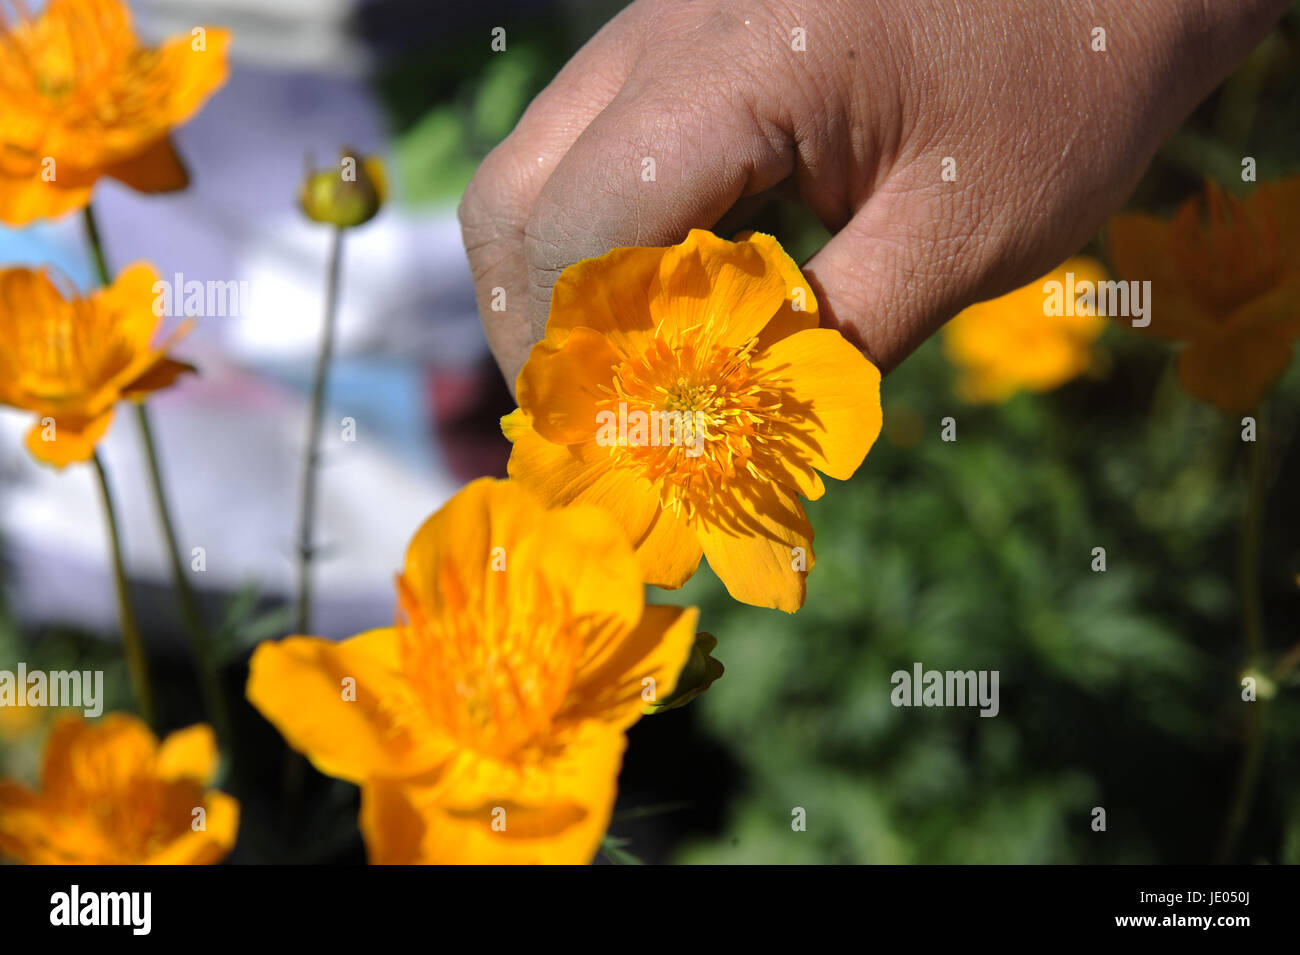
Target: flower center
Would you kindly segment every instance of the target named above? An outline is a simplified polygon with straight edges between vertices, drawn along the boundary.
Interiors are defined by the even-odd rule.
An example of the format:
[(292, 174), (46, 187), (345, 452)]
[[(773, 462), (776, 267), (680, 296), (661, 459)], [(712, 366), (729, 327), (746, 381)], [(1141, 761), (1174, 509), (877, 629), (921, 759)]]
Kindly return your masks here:
[(597, 403), (609, 422), (618, 421), (617, 440), (607, 441), (616, 466), (633, 467), (659, 486), (662, 505), (693, 520), (698, 506), (710, 500), (730, 481), (743, 472), (757, 479), (763, 469), (755, 464), (781, 418), (781, 395), (757, 375), (750, 362), (756, 343), (753, 339), (738, 347), (712, 344), (706, 341), (676, 344), (657, 336), (645, 352), (614, 367), (612, 385), (601, 388), (607, 395)]
[(25, 315), (15, 328), (0, 330), (0, 344), (9, 352), (8, 356), (0, 355), (0, 372), (12, 376), (21, 392), (46, 401), (72, 400), (88, 394), (129, 363), (132, 351), (113, 332), (112, 325), (120, 318), (115, 314), (107, 314), (86, 301), (75, 301), (64, 307), (53, 307)]
[[(90, 143), (100, 150), (105, 129), (128, 123), (151, 126), (154, 117), (166, 113), (174, 77), (159, 68), (163, 61), (157, 50), (139, 46), (124, 24), (113, 18), (92, 23), (70, 23), (64, 18), (46, 15), (34, 19), (21, 2), (16, 2), (17, 22), (11, 27), (2, 14), (5, 0), (0, 0), (0, 90), (5, 98), (22, 107), (17, 114), (30, 113), (40, 118), (43, 126), (51, 121), (52, 111), (57, 111), (59, 127), (76, 132), (83, 144)], [(18, 135), (15, 130), (5, 129), (7, 139)]]
[(487, 571), (482, 595), (471, 599), (455, 567), (443, 564), (437, 585), (441, 605), (435, 614), (426, 614), (405, 580), (399, 577), (399, 598), (405, 620), (401, 630), (403, 666), (432, 722), (466, 747), (495, 758), (509, 758), (543, 741), (568, 693), (581, 646), (581, 632), (567, 612), (563, 595), (552, 592), (540, 576), (532, 582), (531, 592), (506, 594), (506, 573)]

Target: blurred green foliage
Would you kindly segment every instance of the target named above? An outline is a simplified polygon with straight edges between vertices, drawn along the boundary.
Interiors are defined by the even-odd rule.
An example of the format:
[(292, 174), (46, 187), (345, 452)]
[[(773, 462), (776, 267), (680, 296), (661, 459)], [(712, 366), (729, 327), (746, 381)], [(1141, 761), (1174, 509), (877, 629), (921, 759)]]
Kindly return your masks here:
[[(856, 477), (810, 505), (817, 557), (804, 609), (792, 617), (732, 603), (711, 573), (701, 573), (674, 599), (699, 603), (728, 672), (694, 703), (706, 731), (736, 756), (746, 778), (722, 834), (683, 846), (675, 858), (691, 862), (1198, 862), (1212, 857), (1236, 771), (1246, 708), (1238, 681), (1244, 654), (1235, 588), (1237, 533), (1246, 484), (1240, 426), (1181, 393), (1167, 372), (1168, 351), (1116, 328), (1105, 338), (1115, 362), (1107, 378), (1076, 382), (1049, 396), (1022, 396), (994, 409), (965, 407), (950, 395), (948, 371), (936, 342), (927, 345), (884, 383), (885, 433)], [(1292, 686), (1270, 713), (1270, 754), (1249, 856), (1274, 860), (1295, 851), (1300, 697)], [(890, 676), (916, 662), (928, 669), (999, 670), (1001, 713), (985, 719), (974, 709), (893, 707)], [(1279, 503), (1266, 524), (1264, 572), (1270, 648), (1279, 653), (1300, 639), (1300, 605), (1293, 576), (1300, 567), (1300, 535), (1286, 532)], [(1272, 422), (1275, 501), (1300, 467), (1292, 442), (1300, 379), (1295, 368), (1278, 399)], [(791, 831), (792, 807), (807, 809), (807, 832)], [(1107, 832), (1091, 831), (1093, 806), (1107, 809)], [(957, 441), (939, 439), (945, 416), (957, 421)], [(1097, 546), (1106, 548), (1106, 572), (1090, 569)]]
[(467, 36), (448, 34), (401, 58), (386, 63), (377, 84), (395, 131), (395, 177), (401, 199), (415, 206), (458, 201), (482, 157), (509, 133), (532, 98), (544, 88), (575, 48), (569, 24), (553, 20), (533, 20), (512, 24), (505, 53), (491, 52), (486, 27)]

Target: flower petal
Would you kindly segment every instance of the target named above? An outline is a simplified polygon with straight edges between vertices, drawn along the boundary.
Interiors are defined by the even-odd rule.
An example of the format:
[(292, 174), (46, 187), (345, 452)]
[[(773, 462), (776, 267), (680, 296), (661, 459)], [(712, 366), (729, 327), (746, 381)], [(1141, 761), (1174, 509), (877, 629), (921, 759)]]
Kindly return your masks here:
[(48, 271), (23, 268), (0, 269), (0, 397), (14, 402), (16, 384), (28, 370), (21, 358), (25, 353), (24, 344), (36, 337), (41, 329), (69, 326), (74, 322), (73, 307), (64, 297), (52, 280)]
[(153, 770), (157, 740), (142, 720), (125, 713), (112, 713), (95, 722), (87, 721), (76, 715), (65, 716), (56, 723), (46, 744), (42, 769), (42, 794), (63, 803), (75, 803), (104, 797), (106, 793), (119, 791), (123, 797), (129, 796), (129, 784), (135, 778), (149, 775)]
[(648, 480), (630, 469), (611, 467), (608, 450), (592, 442), (569, 446), (553, 444), (517, 419), (510, 427), (514, 435), (514, 446), (507, 466), (510, 476), (535, 492), (546, 507), (564, 507), (576, 504), (590, 504), (610, 512), (636, 550), (645, 582), (671, 588), (680, 587), (698, 565), (700, 551), (687, 535), (686, 528), (671, 516), (665, 518), (658, 491)]
[(609, 618), (631, 627), (639, 617), (643, 600), (640, 569), (625, 534), (611, 515), (596, 507), (571, 507), (547, 511), (532, 493), (516, 482), (481, 479), (468, 485), (418, 530), (409, 547), (402, 582), (421, 613), (459, 618), (463, 609), (486, 602), (520, 610), (549, 603), (562, 593), (569, 612), (577, 617)]
[(88, 419), (78, 414), (63, 414), (47, 415), (29, 430), (25, 443), (28, 450), (37, 460), (59, 469), (89, 460), (93, 455), (98, 442), (102, 439), (113, 419), (113, 411), (109, 410), (94, 418)]
[(196, 37), (191, 30), (165, 42), (159, 49), (151, 68), (140, 78), (141, 82), (166, 89), (166, 95), (159, 104), (160, 117), (170, 128), (182, 124), (191, 118), (211, 95), (225, 83), (228, 75), (227, 59), (231, 36), (224, 28), (207, 26), (199, 28), (203, 30), (203, 49), (196, 49)]
[(1228, 329), (1235, 333), (1245, 334), (1262, 333), (1268, 335), (1294, 337), (1300, 334), (1300, 273), (1262, 295), (1258, 296), (1236, 310), (1227, 323)]
[(786, 337), (755, 357), (754, 367), (769, 380), (779, 381), (785, 425), (783, 439), (775, 442), (782, 454), (795, 454), (832, 478), (848, 480), (859, 467), (878, 436), (882, 425), (879, 370), (834, 329), (809, 329)]
[(107, 165), (104, 169), (104, 174), (140, 192), (149, 194), (180, 191), (188, 187), (190, 180), (189, 173), (170, 136), (163, 136), (135, 156)]
[(1300, 274), (1300, 175), (1293, 175), (1280, 180), (1261, 184), (1246, 200), (1247, 206), (1260, 210), (1276, 225), (1278, 232), (1279, 253), (1283, 268), (1293, 275)]
[[(322, 773), (358, 783), (373, 778), (407, 778), (434, 770), (447, 755), (451, 746), (423, 721), (423, 712), (401, 674), (397, 629), (374, 630), (337, 644), (322, 639), (298, 636), (259, 645), (251, 658), (247, 697), (297, 751), (304, 753)], [(354, 700), (346, 697), (348, 688), (356, 694)]]
[[(481, 603), (486, 588), (497, 586), (493, 565), (496, 552), (505, 555), (507, 562), (519, 539), (531, 529), (542, 509), (541, 504), (522, 488), (488, 478), (482, 478), (470, 483), (420, 526), (408, 546), (402, 577), (406, 587), (426, 611), (457, 613), (464, 605)], [(450, 593), (444, 585), (444, 567), (453, 570), (461, 587), (459, 594)]]
[(15, 228), (22, 228), (38, 220), (57, 219), (83, 209), (90, 201), (93, 186), (44, 181), (39, 171), (32, 175), (23, 177), (0, 175), (0, 222)]
[(711, 344), (739, 347), (758, 335), (785, 304), (789, 291), (783, 266), (770, 256), (771, 247), (762, 243), (729, 242), (701, 229), (692, 230), (684, 242), (666, 249), (658, 273), (650, 289), (650, 309), (660, 336), (672, 342), (685, 342), (706, 333)]
[(1212, 331), (1214, 327), (1213, 319), (1200, 305), (1178, 273), (1171, 244), (1172, 225), (1158, 218), (1144, 214), (1127, 214), (1114, 217), (1107, 227), (1109, 258), (1116, 272), (1127, 281), (1151, 281), (1150, 324), (1140, 330), (1157, 337), (1173, 340), (1190, 340)]
[(565, 269), (558, 278), (553, 289), (546, 331), (546, 339), (557, 345), (575, 328), (586, 327), (605, 334), (616, 348), (626, 355), (637, 354), (654, 328), (650, 306), (650, 288), (667, 250), (663, 248), (626, 247), (615, 249), (603, 256), (579, 262)]
[(805, 577), (815, 562), (812, 546), (813, 532), (801, 505), (793, 494), (774, 484), (762, 485), (752, 482), (731, 495), (730, 499), (715, 501), (713, 513), (702, 515), (698, 533), (708, 562), (734, 599), (754, 606), (774, 608), (793, 613), (802, 606), (805, 594)]
[(519, 768), (469, 755), (462, 756), (438, 786), (422, 787), (372, 783), (364, 788), (361, 824), (372, 864), (416, 863), (431, 864), (585, 864), (595, 855), (610, 819), (625, 740), (623, 734), (592, 723), (584, 725), (558, 753), (542, 762)]
[(132, 346), (133, 351), (140, 352), (148, 349), (162, 319), (153, 309), (156, 296), (155, 287), (162, 282), (157, 270), (149, 263), (135, 262), (119, 272), (111, 286), (96, 291), (91, 297), (92, 306), (110, 318), (113, 330)]
[[(95, 51), (99, 70), (88, 70), (74, 77), (73, 94), (99, 97), (102, 102), (97, 123), (67, 122), (58, 113), (42, 144), (48, 155), (76, 162), (81, 168), (104, 167), (137, 157), (173, 128), (188, 120), (227, 77), (228, 31), (214, 27), (200, 27), (170, 39), (154, 50), (143, 48), (133, 34), (126, 4), (109, 0), (68, 0), (50, 5), (45, 14), (48, 36), (71, 36)], [(94, 91), (86, 87), (87, 81), (100, 84)]]
[(204, 828), (196, 831), (189, 826), (192, 816), (186, 815), (187, 826), (179, 835), (146, 861), (151, 865), (212, 865), (221, 861), (233, 848), (237, 838), (241, 807), (236, 799), (213, 789), (203, 794)]
[(401, 783), (383, 780), (373, 780), (362, 785), (359, 824), (366, 847), (368, 862), (373, 865), (411, 865), (424, 863), (423, 853), (428, 829), (426, 820), (429, 810), (422, 811), (411, 798), (417, 793)]
[[(568, 703), (558, 718), (563, 721), (599, 720), (618, 730), (625, 730), (639, 719), (646, 703), (667, 700), (673, 693), (680, 673), (694, 645), (698, 611), (694, 608), (646, 605), (641, 619), (633, 630), (625, 632), (595, 631), (588, 638), (585, 657), (576, 672)], [(650, 700), (645, 697), (646, 689), (653, 689)]]
[(156, 775), (165, 779), (187, 779), (200, 784), (205, 784), (211, 781), (217, 769), (219, 757), (215, 734), (210, 726), (203, 724), (197, 724), (169, 734), (160, 746), (157, 757)]
[(1097, 289), (1108, 276), (1097, 262), (1085, 257), (1073, 257), (1052, 272), (999, 297), (971, 305), (947, 323), (942, 331), (945, 354), (961, 373), (955, 390), (963, 399), (975, 403), (1000, 402), (1021, 391), (1044, 392), (1057, 387), (1085, 372), (1093, 362), (1095, 340), (1103, 333), (1109, 321), (1094, 314), (1097, 309), (1077, 300), (1062, 309), (1067, 314), (1047, 315), (1048, 291), (1053, 283), (1061, 293), (1072, 286)]
[(0, 780), (0, 857), (12, 859), (27, 864), (40, 864), (53, 861), (47, 854), (47, 844), (54, 834), (52, 825), (40, 796), (25, 787), (8, 780)]
[(521, 408), (526, 409), (535, 430), (545, 438), (559, 444), (574, 444), (592, 439), (597, 432), (600, 403), (609, 400), (613, 370), (623, 358), (602, 333), (586, 328), (575, 328), (558, 347), (545, 339), (534, 347), (517, 380), (516, 390)]
[(782, 278), (787, 291), (785, 301), (775, 315), (759, 334), (756, 350), (761, 351), (769, 347), (777, 341), (803, 330), (819, 327), (819, 307), (812, 288), (797, 265), (773, 237), (763, 233), (752, 232), (739, 234), (735, 241), (745, 241), (757, 247), (768, 260), (774, 264)]
[(535, 532), (520, 544), (516, 557), (516, 564), (552, 578), (551, 593), (565, 593), (571, 613), (578, 618), (616, 620), (622, 625), (634, 625), (643, 607), (644, 591), (640, 565), (622, 529), (608, 512), (598, 507), (578, 504), (566, 508), (544, 512), (538, 519)]
[(697, 571), (703, 552), (698, 538), (684, 514), (660, 507), (649, 528), (635, 543), (635, 551), (643, 579), (648, 583), (667, 589), (675, 589), (681, 586)]
[(1292, 343), (1286, 335), (1255, 330), (1249, 333), (1226, 332), (1196, 339), (1183, 350), (1178, 359), (1178, 379), (1189, 393), (1230, 413), (1236, 414), (1250, 412), (1287, 367), (1292, 357)]
[(191, 364), (167, 358), (162, 358), (123, 388), (122, 397), (129, 400), (140, 401), (157, 391), (171, 387), (183, 374), (197, 374), (197, 369)]

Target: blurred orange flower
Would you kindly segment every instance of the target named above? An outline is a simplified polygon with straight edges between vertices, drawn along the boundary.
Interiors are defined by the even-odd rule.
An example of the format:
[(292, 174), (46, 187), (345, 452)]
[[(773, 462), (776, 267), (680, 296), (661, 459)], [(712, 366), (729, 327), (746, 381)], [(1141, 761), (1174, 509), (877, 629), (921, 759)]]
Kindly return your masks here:
[(1144, 214), (1124, 214), (1110, 220), (1109, 251), (1114, 268), (1126, 279), (1152, 281), (1151, 335), (1187, 343), (1178, 360), (1179, 379), (1188, 392), (1231, 413), (1251, 410), (1288, 366), (1293, 341), (1300, 331), (1300, 176), (1260, 186), (1243, 202), (1207, 181), (1204, 198), (1194, 197), (1183, 203), (1169, 222)]
[(17, 741), (36, 733), (44, 724), (50, 708), (37, 706), (0, 706), (0, 741), (11, 742)]
[(961, 371), (956, 387), (959, 396), (973, 403), (1002, 402), (1018, 392), (1046, 392), (1084, 373), (1093, 361), (1094, 342), (1103, 333), (1107, 320), (1096, 315), (1093, 307), (1081, 302), (1054, 315), (1044, 310), (1048, 297), (1043, 286), (1054, 281), (1067, 287), (1067, 273), (1073, 273), (1075, 283), (1104, 281), (1105, 272), (1097, 262), (1078, 256), (1031, 283), (995, 299), (976, 304), (962, 311), (943, 328), (943, 345), (946, 356)]
[(239, 818), (239, 802), (218, 791), (205, 789), (215, 773), (218, 760), (214, 734), (205, 724), (174, 732), (161, 743), (140, 719), (124, 714), (112, 714), (97, 722), (86, 722), (79, 716), (65, 717), (56, 724), (46, 745), (40, 792), (35, 792), (13, 781), (0, 781), (0, 854), (28, 864), (210, 864), (220, 861), (235, 844)]
[(668, 248), (622, 248), (567, 268), (555, 284), (545, 338), (535, 346), (517, 381), (519, 409), (502, 420), (506, 436), (514, 442), (508, 473), (538, 492), (548, 507), (589, 502), (612, 512), (635, 547), (647, 583), (673, 588), (683, 585), (705, 555), (735, 600), (795, 612), (804, 601), (806, 573), (813, 567), (812, 531), (799, 497), (815, 500), (825, 492), (818, 470), (842, 481), (853, 476), (879, 433), (882, 421), (878, 370), (835, 330), (820, 327), (816, 299), (796, 265), (772, 237), (755, 233), (733, 243), (694, 229), (682, 244)]
[(166, 357), (167, 348), (189, 329), (184, 325), (159, 347), (149, 345), (161, 321), (154, 311), (156, 272), (149, 264), (135, 264), (121, 273), (113, 285), (86, 298), (62, 295), (47, 273), (23, 268), (0, 270), (0, 403), (33, 412), (40, 417), (27, 436), (26, 446), (37, 460), (59, 467), (89, 459), (112, 420), (114, 405), (121, 399), (143, 400), (149, 393), (168, 386), (193, 366)]
[(16, 227), (84, 208), (98, 179), (107, 175), (143, 192), (162, 192), (185, 188), (189, 178), (169, 136), (172, 129), (188, 120), (226, 79), (228, 34), (219, 28), (202, 28), (171, 39), (156, 49), (141, 46), (133, 32), (129, 8), (120, 0), (51, 0), (38, 17), (28, 18), (21, 3), (17, 22), (7, 22), (0, 4), (0, 221)]
[(696, 610), (644, 605), (639, 571), (631, 548), (608, 515), (594, 507), (547, 511), (518, 484), (482, 479), (469, 485), (416, 531), (398, 581), (399, 623), (340, 642), (297, 636), (259, 646), (251, 659), (247, 698), (321, 771), (362, 785), (361, 827), (372, 863), (586, 863), (595, 854), (609, 821), (627, 730), (640, 716), (644, 703), (669, 698), (694, 642)]

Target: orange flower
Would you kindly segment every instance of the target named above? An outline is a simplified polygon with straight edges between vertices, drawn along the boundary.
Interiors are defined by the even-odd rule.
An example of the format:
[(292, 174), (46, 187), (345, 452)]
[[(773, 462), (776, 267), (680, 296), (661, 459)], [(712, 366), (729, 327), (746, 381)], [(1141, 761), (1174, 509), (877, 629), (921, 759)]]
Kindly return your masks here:
[(161, 744), (142, 721), (125, 714), (112, 714), (97, 722), (86, 722), (79, 716), (64, 717), (55, 727), (46, 746), (40, 793), (10, 781), (0, 781), (0, 854), (30, 864), (212, 864), (221, 860), (235, 844), (239, 815), (238, 801), (218, 791), (205, 789), (217, 767), (216, 738), (209, 727), (199, 724), (171, 734)]
[(816, 500), (825, 490), (819, 471), (841, 480), (850, 478), (881, 430), (880, 373), (834, 329), (820, 328), (816, 300), (797, 267), (772, 237), (756, 233), (733, 243), (695, 229), (682, 244), (669, 248), (621, 248), (565, 269), (554, 289), (545, 338), (535, 346), (516, 383), (520, 408), (502, 421), (505, 433), (514, 443), (508, 473), (538, 492), (548, 507), (591, 502), (611, 512), (633, 542), (647, 583), (674, 588), (686, 582), (704, 554), (734, 599), (793, 612), (803, 604), (806, 572), (813, 566), (812, 531), (798, 496)]
[(1109, 226), (1109, 253), (1116, 270), (1127, 279), (1152, 281), (1151, 335), (1187, 343), (1178, 360), (1179, 377), (1186, 391), (1231, 413), (1251, 410), (1286, 368), (1291, 358), (1293, 340), (1300, 332), (1300, 176), (1258, 187), (1244, 202), (1223, 192), (1215, 183), (1207, 182), (1204, 200), (1196, 196), (1182, 205), (1169, 223), (1145, 214), (1119, 215)]
[(49, 708), (37, 706), (0, 706), (0, 741), (9, 742), (17, 741), (34, 734), (44, 724)]
[(1107, 321), (1095, 315), (1095, 309), (1080, 303), (1062, 309), (1062, 314), (1048, 314), (1046, 284), (1054, 281), (1067, 288), (1067, 273), (1073, 273), (1075, 283), (1103, 281), (1106, 275), (1098, 263), (1083, 257), (1069, 259), (1060, 268), (1006, 295), (968, 307), (943, 327), (944, 354), (962, 371), (956, 386), (959, 396), (974, 403), (1000, 403), (1020, 391), (1047, 392), (1083, 373), (1093, 360), (1093, 343), (1103, 332)]
[(228, 33), (217, 28), (197, 28), (154, 49), (141, 46), (132, 29), (129, 8), (119, 0), (51, 0), (38, 17), (26, 18), (22, 3), (15, 3), (20, 15), (16, 23), (7, 23), (0, 5), (0, 222), (19, 227), (39, 218), (57, 217), (86, 206), (96, 181), (107, 175), (145, 193), (184, 189), (189, 179), (169, 137), (172, 129), (188, 120), (225, 80)]
[(154, 313), (156, 272), (150, 265), (136, 264), (124, 271), (110, 288), (97, 291), (88, 298), (64, 297), (46, 273), (23, 268), (0, 270), (0, 403), (34, 412), (40, 419), (28, 434), (26, 445), (35, 458), (59, 468), (89, 459), (112, 420), (114, 404), (123, 399), (142, 401), (149, 393), (168, 386), (193, 367), (166, 357), (166, 349), (188, 329), (183, 326), (164, 344), (154, 348), (149, 345), (161, 321)]
[(548, 511), (514, 483), (482, 479), (469, 485), (416, 531), (398, 584), (398, 624), (338, 642), (299, 636), (259, 646), (251, 659), (247, 698), (321, 771), (362, 785), (361, 828), (373, 863), (586, 863), (595, 854), (610, 817), (627, 729), (640, 717), (643, 703), (669, 698), (694, 641), (695, 610), (646, 605), (633, 551), (608, 515), (593, 507)]

